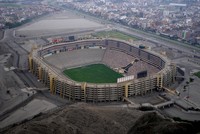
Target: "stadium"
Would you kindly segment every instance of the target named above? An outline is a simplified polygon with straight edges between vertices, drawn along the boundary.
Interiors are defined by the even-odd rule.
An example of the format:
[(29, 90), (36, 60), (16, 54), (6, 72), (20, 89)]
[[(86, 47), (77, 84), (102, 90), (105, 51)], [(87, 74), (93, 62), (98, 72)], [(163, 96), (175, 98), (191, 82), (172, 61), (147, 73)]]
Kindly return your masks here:
[(85, 40), (79, 40), (48, 45), (38, 48), (33, 49), (29, 57), (29, 68), (32, 73), (37, 76), (38, 80), (45, 84), (49, 88), (51, 93), (60, 95), (63, 98), (76, 101), (95, 102), (120, 101), (126, 98), (138, 95), (143, 95), (154, 90), (161, 90), (171, 85), (175, 81), (176, 69), (175, 65), (171, 64), (166, 58), (149, 50), (143, 49), (128, 42), (114, 39), (87, 39)]

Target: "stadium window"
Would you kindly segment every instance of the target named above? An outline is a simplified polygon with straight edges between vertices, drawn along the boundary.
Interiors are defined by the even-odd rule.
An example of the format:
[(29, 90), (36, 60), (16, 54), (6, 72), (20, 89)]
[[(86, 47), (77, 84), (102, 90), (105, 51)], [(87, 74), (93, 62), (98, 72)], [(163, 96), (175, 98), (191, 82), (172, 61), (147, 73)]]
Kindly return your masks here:
[(105, 43), (107, 47), (108, 44), (108, 40), (107, 39)]
[(76, 49), (80, 49), (81, 48), (77, 43), (76, 48)]
[(163, 66), (163, 60), (161, 60), (160, 65), (162, 68)]
[(64, 47), (63, 50), (66, 51), (66, 47)]
[(148, 60), (150, 60), (150, 54), (148, 54)]
[(120, 47), (120, 43), (118, 41), (117, 43), (117, 47)]

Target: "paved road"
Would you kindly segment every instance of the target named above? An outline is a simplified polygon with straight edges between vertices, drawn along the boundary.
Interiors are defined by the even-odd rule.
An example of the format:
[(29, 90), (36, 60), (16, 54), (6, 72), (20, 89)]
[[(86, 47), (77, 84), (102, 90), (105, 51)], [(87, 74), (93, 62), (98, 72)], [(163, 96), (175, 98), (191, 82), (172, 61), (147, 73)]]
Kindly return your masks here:
[(15, 43), (15, 39), (13, 35), (13, 29), (8, 29), (6, 30), (5, 31), (4, 36), (2, 40), (0, 40), (0, 42), (5, 43), (6, 45), (9, 49), (11, 53), (12, 53), (14, 58), (13, 65), (18, 68), (23, 69), (28, 69), (28, 53), (24, 48), (19, 45)]
[(22, 121), (26, 119), (30, 119), (36, 115), (42, 112), (44, 112), (57, 107), (53, 104), (47, 101), (40, 99), (42, 100), (38, 99), (35, 99), (31, 101), (31, 102), (24, 106), (20, 108), (14, 112), (8, 117), (4, 120), (0, 122), (0, 128), (3, 128), (14, 123), (16, 123)]
[[(7, 45), (11, 50), (11, 51), (16, 58), (14, 58), (14, 65), (22, 69), (27, 69), (28, 61), (27, 59), (28, 55), (27, 51), (21, 47), (21, 46), (14, 42), (17, 40), (14, 36), (14, 34), (13, 29), (9, 29), (5, 31), (4, 38), (0, 41), (6, 43), (7, 43)], [(127, 27), (123, 26), (119, 24), (113, 23), (113, 27), (123, 32), (136, 36), (140, 37), (146, 40), (151, 40), (149, 41), (155, 42), (161, 45), (162, 45), (178, 50), (182, 51), (188, 54), (188, 55), (192, 55), (195, 54), (191, 51), (194, 49), (193, 47), (185, 46), (178, 45), (168, 41), (158, 38), (154, 37), (156, 36), (151, 36), (148, 34), (144, 34), (144, 32), (138, 32), (137, 30), (131, 29)], [(173, 114), (173, 112), (178, 115), (180, 116), (184, 116), (187, 118), (191, 117), (190, 119), (196, 118), (196, 113), (194, 116), (193, 114), (189, 115), (184, 113), (180, 111), (176, 111), (177, 109), (176, 110), (172, 108), (172, 110), (167, 110), (166, 112), (170, 114), (170, 113)], [(196, 55), (199, 55), (200, 57), (200, 52), (199, 49)], [(110, 25), (110, 23), (106, 23), (109, 25)], [(48, 97), (50, 97), (49, 95)], [(198, 99), (197, 97), (196, 99)]]
[[(166, 46), (170, 48), (184, 52), (190, 55), (192, 55), (196, 54), (196, 55), (200, 56), (200, 49), (190, 46), (183, 46), (170, 42), (169, 39), (167, 39), (165, 40), (150, 36), (149, 34), (137, 33), (137, 31), (135, 31), (132, 29), (126, 27), (120, 28), (121, 27), (116, 27), (116, 29), (118, 29), (123, 32), (130, 34), (134, 36), (137, 36), (143, 39), (151, 41), (159, 44), (162, 45)], [(193, 50), (196, 50), (196, 53), (193, 52)]]
[[(200, 99), (199, 101), (200, 91), (199, 89), (200, 85), (200, 79), (196, 77), (195, 77), (190, 74), (192, 70), (197, 69), (195, 70), (200, 70), (200, 66), (196, 64), (192, 63), (189, 62), (187, 57), (185, 58), (176, 59), (172, 62), (175, 62), (179, 67), (184, 68), (185, 75), (185, 79), (176, 89), (180, 94), (180, 96), (174, 95), (170, 95), (169, 98), (174, 99), (176, 103), (180, 105), (186, 109), (189, 107), (200, 108)], [(200, 120), (200, 112), (189, 112), (191, 113), (178, 109), (180, 108), (169, 108), (164, 110), (167, 114), (173, 117), (179, 117), (183, 119), (190, 120)], [(189, 88), (187, 87), (186, 89), (182, 88), (186, 85), (186, 83), (191, 77), (194, 78), (194, 81), (189, 84)], [(189, 98), (186, 97), (189, 96)]]
[(1, 30), (0, 33), (0, 41), (4, 36), (4, 30)]
[(191, 113), (192, 112), (186, 112), (178, 108), (174, 107), (173, 108), (169, 108), (162, 110), (168, 115), (172, 117), (178, 117), (182, 119), (191, 121), (200, 120), (200, 113), (195, 112)]

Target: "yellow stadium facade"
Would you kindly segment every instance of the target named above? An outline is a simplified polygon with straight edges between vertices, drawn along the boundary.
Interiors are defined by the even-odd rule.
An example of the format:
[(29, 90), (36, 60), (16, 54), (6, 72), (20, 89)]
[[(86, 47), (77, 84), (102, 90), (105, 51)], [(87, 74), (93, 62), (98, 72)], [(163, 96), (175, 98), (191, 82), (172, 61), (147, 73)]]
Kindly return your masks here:
[[(176, 66), (172, 64), (167, 58), (149, 50), (141, 49), (133, 44), (119, 40), (113, 39), (89, 39), (85, 40), (79, 40), (71, 42), (66, 42), (55, 44), (47, 45), (41, 48), (37, 48), (33, 50), (29, 56), (29, 70), (43, 83), (49, 88), (52, 94), (59, 94), (60, 97), (75, 101), (95, 102), (120, 101), (126, 98), (138, 95), (144, 95), (149, 92), (155, 89), (160, 90), (171, 85), (175, 80), (176, 70)], [(100, 49), (108, 49), (110, 48), (115, 49), (137, 58), (159, 69), (159, 72), (149, 76), (142, 78), (116, 83), (110, 83), (98, 84), (93, 83), (79, 82), (74, 81), (62, 75), (53, 67), (45, 62), (44, 60), (46, 56), (56, 55), (56, 54), (79, 49), (87, 49), (90, 47), (97, 47)]]

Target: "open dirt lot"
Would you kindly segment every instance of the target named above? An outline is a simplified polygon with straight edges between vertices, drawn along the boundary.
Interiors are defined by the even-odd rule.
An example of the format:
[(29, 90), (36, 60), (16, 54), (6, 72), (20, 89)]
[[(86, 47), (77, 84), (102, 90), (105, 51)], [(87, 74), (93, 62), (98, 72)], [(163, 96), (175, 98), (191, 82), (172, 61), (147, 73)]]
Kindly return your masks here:
[(78, 32), (83, 31), (99, 29), (104, 27), (104, 25), (80, 17), (75, 15), (71, 15), (71, 13), (67, 12), (64, 12), (60, 13), (54, 14), (50, 16), (37, 21), (26, 25), (16, 30), (16, 36), (22, 36), (26, 35), (26, 37), (36, 37), (52, 35), (57, 34), (61, 34)]
[(17, 110), (7, 118), (4, 120), (0, 122), (0, 128), (4, 127), (11, 124), (21, 121), (25, 119), (33, 117), (35, 115), (36, 115), (41, 112), (46, 111), (48, 110), (56, 107), (55, 105), (49, 102), (44, 100), (34, 99), (34, 100), (30, 102), (30, 103), (25, 106), (20, 108), (20, 109)]

